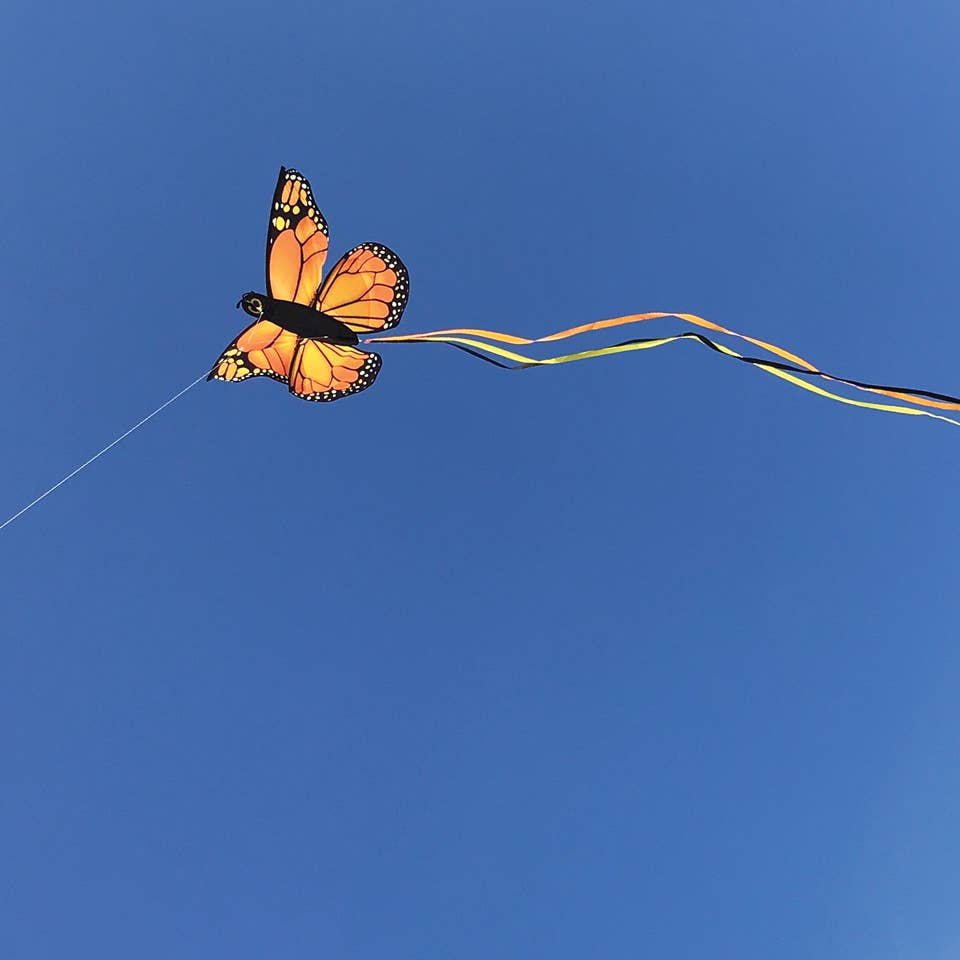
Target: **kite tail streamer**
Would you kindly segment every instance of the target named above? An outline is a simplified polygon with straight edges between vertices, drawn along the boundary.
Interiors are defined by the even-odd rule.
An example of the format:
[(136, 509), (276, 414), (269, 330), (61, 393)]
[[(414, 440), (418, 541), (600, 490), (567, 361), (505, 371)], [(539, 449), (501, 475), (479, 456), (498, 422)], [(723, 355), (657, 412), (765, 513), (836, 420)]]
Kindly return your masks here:
[(137, 423), (108, 444), (98, 452), (14, 514), (0, 524), (0, 531), (21, 516), (102, 456), (173, 403), (205, 378), (205, 373), (174, 395)]
[[(654, 312), (625, 316), (581, 325), (539, 338), (529, 339), (498, 331), (469, 328), (446, 329), (416, 334), (371, 338), (364, 342), (445, 343), (502, 368), (514, 370), (579, 361), (656, 347), (686, 339), (692, 339), (727, 357), (755, 366), (796, 386), (823, 397), (853, 406), (902, 414), (926, 416), (960, 426), (960, 421), (909, 406), (859, 401), (833, 393), (806, 381), (800, 377), (817, 377), (868, 392), (929, 408), (960, 412), (960, 398), (934, 392), (873, 384), (841, 377), (821, 371), (804, 359), (777, 346), (733, 331), (692, 314)], [(658, 338), (633, 339), (612, 346), (542, 359), (530, 357), (474, 338), (478, 337), (511, 345), (531, 345), (551, 342), (582, 334), (662, 318), (674, 318), (751, 343), (782, 359), (781, 361), (744, 356), (726, 346), (699, 333), (690, 332)], [(510, 361), (513, 365), (503, 362), (495, 357)]]

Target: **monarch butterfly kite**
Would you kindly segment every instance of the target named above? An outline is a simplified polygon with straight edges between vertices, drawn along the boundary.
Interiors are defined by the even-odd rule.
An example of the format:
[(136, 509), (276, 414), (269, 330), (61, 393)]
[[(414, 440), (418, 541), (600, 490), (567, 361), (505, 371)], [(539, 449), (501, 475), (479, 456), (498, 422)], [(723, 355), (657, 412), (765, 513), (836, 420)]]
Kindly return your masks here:
[[(382, 243), (362, 243), (349, 251), (322, 277), (329, 244), (329, 229), (306, 178), (298, 171), (281, 167), (271, 206), (266, 241), (266, 292), (245, 292), (237, 304), (255, 321), (227, 346), (208, 373), (200, 376), (0, 525), (0, 531), (107, 452), (204, 379), (236, 383), (263, 376), (288, 384), (289, 392), (302, 400), (328, 402), (361, 392), (374, 384), (382, 364), (381, 356), (360, 347), (380, 343), (444, 343), (503, 369), (520, 370), (598, 358), (652, 348), (691, 339), (723, 356), (748, 364), (808, 391), (845, 404), (894, 413), (929, 417), (960, 426), (960, 421), (932, 411), (960, 411), (960, 398), (924, 390), (885, 386), (832, 375), (780, 347), (734, 331), (692, 314), (655, 312), (631, 315), (584, 324), (532, 339), (502, 332), (469, 328), (446, 329), (406, 335), (381, 336), (399, 323), (409, 296), (409, 274), (399, 257)], [(653, 338), (634, 338), (606, 347), (539, 359), (508, 348), (551, 343), (581, 334), (617, 328), (669, 317), (757, 346), (773, 357), (746, 357), (725, 344), (694, 330)], [(830, 392), (808, 378), (841, 384), (860, 391), (900, 402), (883, 403)]]
[(271, 207), (266, 246), (266, 294), (246, 292), (236, 304), (256, 320), (225, 349), (206, 379), (237, 382), (263, 375), (288, 384), (291, 393), (305, 400), (328, 402), (362, 391), (373, 384), (382, 365), (381, 356), (358, 349), (358, 334), (386, 330), (398, 324), (409, 295), (409, 274), (397, 255), (380, 243), (362, 243), (346, 253), (322, 281), (322, 272), (329, 245), (329, 227), (317, 206), (309, 182), (298, 171), (281, 167)]

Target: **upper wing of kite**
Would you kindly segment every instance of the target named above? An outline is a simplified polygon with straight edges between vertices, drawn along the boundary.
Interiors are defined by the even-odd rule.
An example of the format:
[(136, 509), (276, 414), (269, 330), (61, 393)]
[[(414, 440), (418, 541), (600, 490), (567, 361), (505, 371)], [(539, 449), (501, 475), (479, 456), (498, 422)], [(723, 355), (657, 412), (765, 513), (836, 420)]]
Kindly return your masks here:
[(399, 323), (409, 295), (409, 276), (406, 268), (398, 256), (386, 246), (376, 243), (363, 243), (348, 251), (333, 267), (317, 293), (317, 309), (343, 323), (356, 333), (377, 332), (394, 327)]
[(271, 207), (266, 246), (266, 278), (268, 295), (273, 298), (312, 305), (321, 280), (329, 243), (329, 231), (326, 221), (316, 205), (309, 182), (297, 170), (281, 168)]

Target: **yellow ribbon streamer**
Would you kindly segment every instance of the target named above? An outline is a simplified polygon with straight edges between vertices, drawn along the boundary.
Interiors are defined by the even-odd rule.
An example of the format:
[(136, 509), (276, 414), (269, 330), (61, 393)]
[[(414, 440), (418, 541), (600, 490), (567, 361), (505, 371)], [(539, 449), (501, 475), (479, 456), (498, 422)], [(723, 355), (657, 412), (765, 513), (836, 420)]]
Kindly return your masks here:
[[(431, 342), (458, 345), (529, 367), (554, 365), (648, 349), (691, 338), (676, 335), (584, 351), (542, 359), (529, 356), (474, 338), (478, 336), (510, 345), (536, 344), (558, 340), (578, 334), (656, 318), (673, 317), (688, 320), (698, 325), (743, 339), (812, 372), (819, 372), (806, 361), (774, 345), (736, 333), (693, 315), (656, 313), (637, 315), (583, 325), (541, 338), (528, 339), (496, 331), (464, 328), (367, 339), (365, 343), (400, 342)], [(755, 361), (752, 365), (807, 391), (847, 405), (899, 414), (928, 417), (959, 426), (960, 421), (912, 407), (855, 400), (826, 390), (786, 371)], [(879, 389), (861, 388), (865, 390), (947, 409), (960, 409), (960, 404), (947, 404)], [(724, 345), (711, 340), (712, 347), (732, 358), (745, 359), (742, 355)]]
[[(473, 328), (454, 328), (428, 332), (423, 334), (397, 335), (370, 339), (366, 342), (420, 342), (426, 339), (442, 342), (437, 337), (456, 336), (481, 337), (488, 340), (515, 345), (530, 345), (551, 342), (590, 332), (594, 332), (656, 319), (675, 318), (709, 330), (738, 338), (826, 379), (837, 381), (838, 379), (822, 372), (807, 360), (771, 343), (739, 333), (696, 315), (685, 313), (651, 312), (597, 321), (573, 327), (539, 338), (529, 339), (502, 332)], [(856, 389), (927, 407), (945, 410), (960, 411), (960, 403), (915, 396), (897, 391), (859, 385), (851, 383), (847, 385)], [(824, 393), (831, 397), (836, 395)]]

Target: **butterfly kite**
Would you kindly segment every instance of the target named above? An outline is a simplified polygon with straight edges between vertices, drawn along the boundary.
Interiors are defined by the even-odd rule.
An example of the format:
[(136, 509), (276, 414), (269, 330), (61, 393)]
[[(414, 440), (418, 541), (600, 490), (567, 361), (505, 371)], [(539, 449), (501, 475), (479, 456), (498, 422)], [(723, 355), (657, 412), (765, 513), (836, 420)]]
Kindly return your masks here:
[[(960, 424), (932, 410), (960, 411), (960, 399), (948, 395), (861, 382), (825, 373), (802, 358), (772, 344), (736, 332), (692, 314), (657, 312), (631, 315), (580, 325), (534, 340), (496, 331), (462, 328), (360, 340), (360, 335), (378, 334), (398, 325), (409, 296), (409, 273), (398, 256), (382, 243), (363, 243), (347, 252), (324, 278), (322, 274), (329, 243), (328, 226), (315, 201), (309, 181), (297, 170), (281, 168), (270, 211), (266, 249), (266, 293), (247, 292), (237, 304), (255, 319), (223, 352), (206, 378), (234, 383), (263, 375), (287, 384), (291, 394), (309, 401), (332, 401), (360, 392), (373, 384), (382, 365), (380, 355), (360, 349), (360, 343), (445, 343), (504, 369), (521, 369), (579, 361), (656, 347), (686, 339), (694, 340), (724, 356), (755, 366), (792, 384), (841, 403), (896, 413), (926, 416)], [(549, 343), (579, 335), (662, 318), (675, 318), (711, 332), (731, 336), (765, 350), (771, 358), (746, 357), (720, 342), (694, 330), (655, 338), (635, 338), (607, 347), (540, 359), (516, 352), (506, 347)], [(880, 403), (832, 393), (805, 378), (827, 380), (904, 403)]]
[(255, 320), (225, 349), (207, 377), (234, 383), (264, 375), (287, 384), (291, 393), (307, 401), (332, 401), (371, 387), (381, 367), (381, 356), (358, 349), (358, 334), (386, 330), (398, 324), (409, 295), (409, 274), (397, 255), (380, 243), (362, 243), (346, 253), (323, 280), (322, 273), (329, 245), (329, 228), (315, 201), (309, 182), (296, 170), (281, 168), (271, 206), (266, 245), (266, 293), (246, 292), (237, 304)]
[[(399, 323), (409, 296), (409, 274), (399, 257), (382, 243), (362, 243), (346, 253), (323, 278), (329, 242), (329, 230), (307, 179), (298, 171), (281, 167), (271, 206), (266, 243), (266, 292), (245, 292), (237, 304), (254, 320), (219, 356), (205, 379), (236, 383), (263, 376), (285, 383), (293, 396), (310, 401), (329, 402), (361, 392), (374, 384), (381, 367), (381, 357), (360, 347), (380, 343), (444, 343), (503, 369), (520, 370), (616, 355), (687, 340), (695, 341), (723, 356), (750, 365), (808, 391), (845, 404), (894, 413), (929, 417), (959, 426), (960, 422), (943, 414), (960, 410), (960, 398), (928, 391), (869, 383), (832, 375), (780, 347), (734, 331), (692, 314), (656, 312), (630, 315), (588, 323), (534, 339), (497, 331), (469, 328), (448, 329), (405, 335), (381, 336)], [(765, 351), (769, 357), (744, 356), (720, 341), (694, 330), (653, 338), (632, 338), (607, 347), (542, 358), (516, 352), (515, 347), (548, 344), (581, 334), (619, 328), (661, 318), (674, 318), (715, 334), (732, 337)], [(107, 452), (204, 379), (203, 374), (1, 524), (0, 531)], [(861, 398), (831, 392), (812, 380), (827, 381), (858, 391)], [(882, 397), (895, 403), (864, 399), (864, 394)]]

